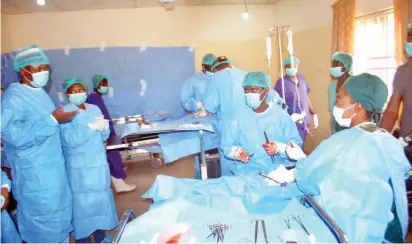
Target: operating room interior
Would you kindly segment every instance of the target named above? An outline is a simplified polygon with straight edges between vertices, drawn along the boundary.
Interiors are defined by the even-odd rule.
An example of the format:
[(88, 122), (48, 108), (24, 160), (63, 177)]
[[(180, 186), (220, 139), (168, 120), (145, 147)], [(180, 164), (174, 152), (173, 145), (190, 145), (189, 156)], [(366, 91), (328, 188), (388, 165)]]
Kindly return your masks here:
[[(202, 60), (207, 53), (227, 57), (233, 66), (246, 72), (263, 71), (271, 78), (270, 90), (285, 71), (283, 65), (284, 59), (291, 56), (289, 42), (293, 47), (293, 55), (299, 58), (299, 73), (303, 74), (310, 89), (309, 97), (318, 118), (318, 125), (310, 124), (303, 148), (305, 154), (310, 155), (321, 143), (332, 135), (331, 128), (332, 113), (328, 105), (328, 87), (333, 80), (330, 74), (332, 53), (339, 51), (351, 53), (354, 58), (353, 75), (367, 72), (379, 76), (388, 87), (389, 97), (392, 93), (392, 84), (398, 63), (395, 37), (396, 33), (394, 3), (399, 0), (350, 0), (356, 4), (346, 11), (354, 15), (354, 26), (339, 31), (353, 34), (337, 34), (336, 23), (346, 21), (345, 16), (336, 17), (332, 6), (345, 0), (156, 0), (1, 0), (1, 30), (2, 76), (1, 81), (3, 92), (19, 80), (14, 64), (16, 52), (29, 45), (36, 45), (42, 49), (50, 61), (50, 80), (45, 89), (56, 107), (65, 105), (69, 103), (62, 85), (65, 78), (79, 75), (92, 93), (94, 74), (105, 74), (109, 82), (108, 93), (103, 99), (112, 118), (118, 119), (133, 116), (145, 117), (153, 125), (163, 123), (150, 117), (166, 117), (172, 120), (180, 119), (189, 113), (182, 107), (181, 98), (182, 86), (189, 77), (202, 70)], [(131, 209), (136, 217), (134, 228), (142, 228), (141, 232), (135, 233), (126, 228), (123, 241), (119, 236), (119, 227), (107, 232), (124, 242), (139, 242), (155, 233), (155, 225), (142, 227), (152, 212), (165, 206), (153, 206), (154, 199), (141, 197), (149, 191), (152, 195), (169, 195), (160, 190), (154, 180), (168, 176), (179, 179), (193, 179), (196, 174), (195, 164), (204, 157), (201, 152), (181, 154), (174, 151), (173, 140), (186, 140), (183, 146), (197, 143), (198, 130), (189, 137), (160, 138), (161, 142), (167, 144), (164, 148), (150, 150), (132, 143), (120, 150), (127, 184), (136, 186), (134, 190), (118, 193), (113, 191), (117, 213), (120, 223), (125, 212)], [(170, 182), (170, 195), (176, 194), (180, 187), (187, 191), (185, 183)], [(120, 124), (116, 129), (118, 135), (130, 135)], [(208, 149), (216, 149), (206, 137), (206, 142), (200, 142), (201, 151), (204, 143)], [(346, 42), (351, 41), (348, 50), (339, 50), (341, 42)], [(412, 23), (412, 3), (409, 3), (409, 18), (408, 23)], [(408, 234), (405, 241), (412, 242), (412, 235)], [(386, 50), (372, 57), (375, 50)], [(331, 242), (328, 238), (319, 238), (323, 242)], [(270, 243), (280, 241), (276, 236)], [(160, 226), (158, 231), (165, 229), (165, 224)], [(288, 37), (288, 31), (293, 37), (293, 42)], [(132, 239), (134, 234), (143, 239)]]

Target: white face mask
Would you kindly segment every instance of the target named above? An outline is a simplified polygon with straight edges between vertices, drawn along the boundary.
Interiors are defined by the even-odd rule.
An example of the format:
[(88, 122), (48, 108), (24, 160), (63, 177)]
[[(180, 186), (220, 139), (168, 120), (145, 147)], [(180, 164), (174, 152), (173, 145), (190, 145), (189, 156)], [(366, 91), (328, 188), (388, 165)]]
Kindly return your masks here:
[(246, 103), (250, 108), (255, 109), (260, 106), (264, 99), (261, 100), (260, 98), (261, 94), (263, 94), (264, 90), (262, 93), (247, 93), (245, 94), (246, 98)]
[(335, 105), (333, 109), (333, 115), (336, 121), (340, 126), (349, 128), (350, 127), (352, 118), (356, 115), (356, 113), (354, 114), (349, 118), (343, 118), (343, 116), (344, 112), (354, 106), (356, 104), (354, 104), (344, 109), (340, 108)]
[(35, 73), (32, 73), (28, 71), (25, 68), (26, 72), (27, 72), (31, 74), (33, 80), (32, 81), (28, 80), (25, 76), (25, 79), (31, 83), (31, 85), (37, 88), (41, 88), (47, 85), (47, 84), (49, 80), (49, 71), (43, 71)]

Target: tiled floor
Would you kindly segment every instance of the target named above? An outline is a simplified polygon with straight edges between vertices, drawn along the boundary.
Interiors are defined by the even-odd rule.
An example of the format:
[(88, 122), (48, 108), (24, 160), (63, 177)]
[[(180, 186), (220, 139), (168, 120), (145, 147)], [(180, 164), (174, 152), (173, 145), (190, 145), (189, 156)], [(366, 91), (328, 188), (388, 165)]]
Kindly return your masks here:
[[(151, 200), (143, 200), (140, 196), (148, 190), (153, 183), (157, 174), (162, 174), (182, 178), (192, 178), (194, 175), (193, 159), (189, 157), (177, 161), (171, 164), (168, 164), (159, 169), (153, 169), (151, 166), (149, 161), (134, 161), (126, 162), (128, 175), (127, 182), (132, 183), (137, 185), (137, 189), (132, 192), (128, 193), (116, 194), (115, 197), (119, 217), (120, 219), (124, 211), (130, 208), (134, 210), (137, 217), (147, 211), (151, 203)], [(406, 239), (406, 243), (412, 243), (412, 232), (410, 231)], [(412, 218), (410, 221), (410, 226), (412, 226)]]
[(147, 191), (153, 183), (157, 174), (162, 174), (182, 178), (193, 178), (194, 174), (193, 160), (191, 157), (187, 157), (170, 164), (166, 164), (159, 169), (153, 169), (151, 166), (149, 161), (134, 161), (126, 162), (128, 179), (127, 177), (126, 181), (131, 184), (136, 184), (137, 188), (132, 192), (127, 193), (115, 194), (115, 197), (119, 219), (125, 210), (129, 209), (133, 209), (137, 217), (148, 210), (152, 200), (145, 200), (141, 198), (141, 195)]

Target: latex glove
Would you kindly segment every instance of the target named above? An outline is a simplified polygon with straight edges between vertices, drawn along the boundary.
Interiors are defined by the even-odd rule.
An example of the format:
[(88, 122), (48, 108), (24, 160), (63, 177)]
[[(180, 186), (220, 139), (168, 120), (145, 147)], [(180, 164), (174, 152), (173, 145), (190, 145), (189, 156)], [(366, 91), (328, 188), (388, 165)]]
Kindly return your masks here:
[(266, 152), (269, 156), (273, 156), (277, 154), (278, 152), (278, 150), (276, 142), (270, 142), (266, 143), (262, 145)]
[(249, 160), (249, 155), (243, 148), (239, 147), (233, 147), (232, 150), (232, 154), (235, 159), (240, 161), (246, 164)]
[(291, 116), (292, 120), (295, 122), (296, 122), (301, 119), (299, 118), (301, 117), (300, 114), (297, 113), (293, 113)]
[(202, 110), (194, 114), (196, 118), (197, 117), (204, 117), (210, 115), (205, 111), (203, 110), (202, 112)]
[(408, 146), (409, 145), (405, 140), (403, 137), (399, 137), (398, 139), (404, 147)]
[(107, 130), (109, 128), (109, 124), (108, 120), (103, 119), (99, 118), (96, 118), (96, 120), (92, 122), (89, 123), (88, 126), (93, 129), (99, 131)]
[(302, 158), (306, 158), (306, 156), (302, 149), (298, 146), (287, 146), (286, 151), (287, 156), (291, 159), (296, 161), (302, 159)]
[(319, 115), (315, 114), (313, 116), (314, 129), (317, 129), (319, 125), (319, 121), (318, 116)]
[(200, 101), (199, 100), (196, 104), (196, 107), (201, 111), (205, 111), (205, 109), (203, 103)]

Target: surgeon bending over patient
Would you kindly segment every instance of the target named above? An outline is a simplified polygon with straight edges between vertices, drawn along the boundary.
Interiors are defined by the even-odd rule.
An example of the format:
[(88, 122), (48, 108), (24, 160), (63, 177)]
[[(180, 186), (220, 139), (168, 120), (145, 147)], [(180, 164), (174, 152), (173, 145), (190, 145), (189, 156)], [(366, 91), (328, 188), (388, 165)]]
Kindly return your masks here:
[[(266, 99), (271, 82), (270, 78), (265, 72), (249, 72), (243, 80), (244, 94), (245, 101), (248, 107), (244, 109), (232, 120), (225, 123), (225, 128), (222, 132), (222, 143), (221, 147), (226, 157), (237, 160), (232, 166), (231, 171), (233, 175), (253, 175), (261, 171), (266, 173), (275, 169), (281, 164), (288, 166), (295, 165), (287, 157), (285, 153), (286, 144), (292, 141), (301, 146), (303, 142), (300, 136), (295, 124), (289, 115), (283, 109), (276, 106), (272, 103), (268, 103)], [(266, 143), (265, 132), (270, 142)]]
[(105, 146), (104, 142), (108, 139), (110, 133), (108, 121), (103, 119), (103, 114), (97, 106), (85, 102), (87, 98), (87, 89), (85, 83), (78, 77), (66, 78), (62, 85), (71, 104), (64, 106), (64, 111), (79, 111), (76, 117), (71, 121), (61, 125), (61, 134), (63, 147), (66, 160), (66, 166), (72, 194), (73, 198), (73, 219), (74, 231), (72, 234), (77, 243), (91, 243), (90, 235), (93, 234), (96, 242), (102, 242), (105, 236), (104, 230), (110, 230), (116, 227), (118, 223), (117, 214), (113, 194), (110, 185), (111, 185), (109, 167), (107, 160)]
[(318, 195), (317, 201), (344, 231), (350, 242), (361, 243), (382, 242), (384, 238), (394, 243), (403, 242), (407, 232), (408, 220), (408, 208), (406, 196), (405, 181), (408, 177), (410, 166), (404, 154), (402, 144), (389, 133), (379, 128), (376, 123), (388, 96), (388, 91), (384, 82), (376, 76), (365, 73), (360, 75), (349, 78), (338, 92), (336, 104), (332, 111), (337, 123), (341, 126), (350, 128), (334, 134), (318, 146), (313, 153), (306, 158), (300, 148), (287, 148), (287, 154), (292, 158), (299, 159), (294, 170), (287, 170), (281, 167), (270, 175), (279, 181), (291, 181), (295, 179), (299, 189), (306, 193)]

